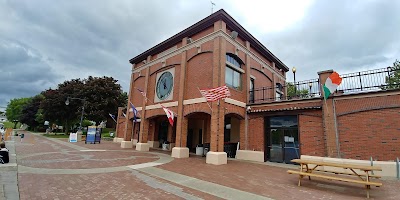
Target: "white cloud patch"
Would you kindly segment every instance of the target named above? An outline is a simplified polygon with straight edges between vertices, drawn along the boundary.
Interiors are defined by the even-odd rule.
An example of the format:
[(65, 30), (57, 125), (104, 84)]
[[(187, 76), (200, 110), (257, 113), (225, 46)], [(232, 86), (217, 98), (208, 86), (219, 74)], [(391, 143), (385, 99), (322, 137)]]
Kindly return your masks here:
[[(111, 76), (118, 80), (126, 92), (129, 88), (130, 74), (131, 67), (128, 60), (211, 14), (211, 1), (189, 1), (185, 0), (163, 1), (134, 1), (130, 0), (108, 1), (89, 0), (85, 1), (19, 0), (21, 1), (0, 0), (0, 53), (0, 83), (3, 87), (0, 93), (0, 106), (4, 106), (11, 98), (34, 95), (43, 90), (69, 79), (76, 78), (85, 78), (90, 75), (95, 76)], [(396, 8), (400, 8), (400, 2), (388, 0), (378, 1), (330, 1), (326, 0), (278, 1), (267, 0), (259, 1), (230, 1), (214, 0), (214, 11), (223, 8), (253, 35), (257, 38), (289, 67), (296, 66), (297, 70), (296, 79), (301, 80), (317, 77), (317, 71), (333, 68), (341, 73), (352, 72), (372, 68), (386, 67), (400, 56), (399, 48), (400, 14)], [(288, 73), (288, 80), (291, 80), (291, 73)]]

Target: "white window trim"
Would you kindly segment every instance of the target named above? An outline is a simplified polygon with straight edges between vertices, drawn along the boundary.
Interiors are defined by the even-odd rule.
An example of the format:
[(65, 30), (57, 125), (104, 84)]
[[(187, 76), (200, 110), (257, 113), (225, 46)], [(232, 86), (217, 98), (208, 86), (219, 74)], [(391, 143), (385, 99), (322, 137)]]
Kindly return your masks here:
[(226, 65), (227, 65), (234, 70), (240, 72), (240, 73), (245, 74), (245, 71), (243, 69), (239, 68), (236, 66), (227, 61), (226, 60)]

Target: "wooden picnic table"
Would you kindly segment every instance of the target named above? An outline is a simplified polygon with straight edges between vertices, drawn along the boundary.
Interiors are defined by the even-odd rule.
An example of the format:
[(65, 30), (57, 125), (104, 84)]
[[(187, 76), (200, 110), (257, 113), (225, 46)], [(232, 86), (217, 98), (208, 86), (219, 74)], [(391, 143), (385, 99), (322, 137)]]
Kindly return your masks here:
[[(370, 174), (374, 171), (382, 171), (381, 167), (377, 166), (372, 166), (353, 164), (335, 163), (333, 162), (319, 161), (303, 159), (292, 159), (291, 162), (300, 164), (300, 171), (288, 170), (288, 174), (298, 174), (299, 176), (298, 186), (302, 185), (301, 184), (301, 180), (304, 176), (308, 176), (311, 181), (311, 176), (331, 180), (341, 181), (362, 184), (366, 186), (367, 192), (367, 198), (369, 198), (369, 191), (371, 185), (378, 186), (376, 187), (382, 186), (382, 183), (374, 182), (371, 181), (371, 178), (379, 178), (381, 177)], [(350, 170), (350, 173), (343, 172), (324, 170), (318, 169), (324, 166)], [(347, 176), (358, 177), (358, 179), (343, 177), (345, 176), (334, 176), (336, 175), (343, 175)], [(358, 170), (364, 172), (362, 173), (356, 172)]]

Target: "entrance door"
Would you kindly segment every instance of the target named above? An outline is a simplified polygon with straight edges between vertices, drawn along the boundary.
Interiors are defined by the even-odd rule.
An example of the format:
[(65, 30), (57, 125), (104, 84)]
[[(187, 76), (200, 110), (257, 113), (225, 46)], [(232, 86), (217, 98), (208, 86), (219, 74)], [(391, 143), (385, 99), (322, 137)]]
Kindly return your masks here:
[(270, 133), (269, 155), (270, 155), (269, 160), (272, 162), (283, 162), (283, 153), (284, 149), (283, 142), (283, 130), (276, 129), (272, 129)]
[(275, 117), (266, 118), (266, 123), (267, 125), (265, 134), (266, 142), (265, 156), (266, 160), (273, 162), (280, 162), (291, 163), (290, 160), (297, 158), (299, 158), (300, 154), (299, 149), (299, 141), (297, 121), (297, 116), (281, 116)]
[[(162, 121), (160, 124), (158, 131), (158, 138), (157, 138), (159, 142), (159, 147), (161, 148), (163, 143), (166, 141), (167, 141), (168, 127), (168, 121)], [(171, 142), (170, 140), (169, 142)]]
[(189, 149), (189, 151), (193, 152), (193, 129), (188, 129), (187, 142), (187, 146)]

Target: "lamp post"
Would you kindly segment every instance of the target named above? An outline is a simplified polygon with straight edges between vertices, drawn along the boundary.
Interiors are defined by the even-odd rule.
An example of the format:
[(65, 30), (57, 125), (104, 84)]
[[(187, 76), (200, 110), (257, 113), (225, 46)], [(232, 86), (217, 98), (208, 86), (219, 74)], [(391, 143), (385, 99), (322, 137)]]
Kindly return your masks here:
[(80, 125), (79, 130), (82, 131), (82, 125), (84, 110), (84, 106), (86, 102), (86, 100), (84, 99), (79, 98), (67, 97), (67, 101), (66, 99), (65, 104), (68, 106), (70, 103), (70, 99), (74, 99), (83, 101), (82, 110), (81, 114)]
[(294, 76), (294, 80), (295, 94), (297, 97), (297, 92), (296, 79), (296, 75), (295, 77), (296, 72), (296, 68), (294, 67), (293, 66), (292, 71)]

